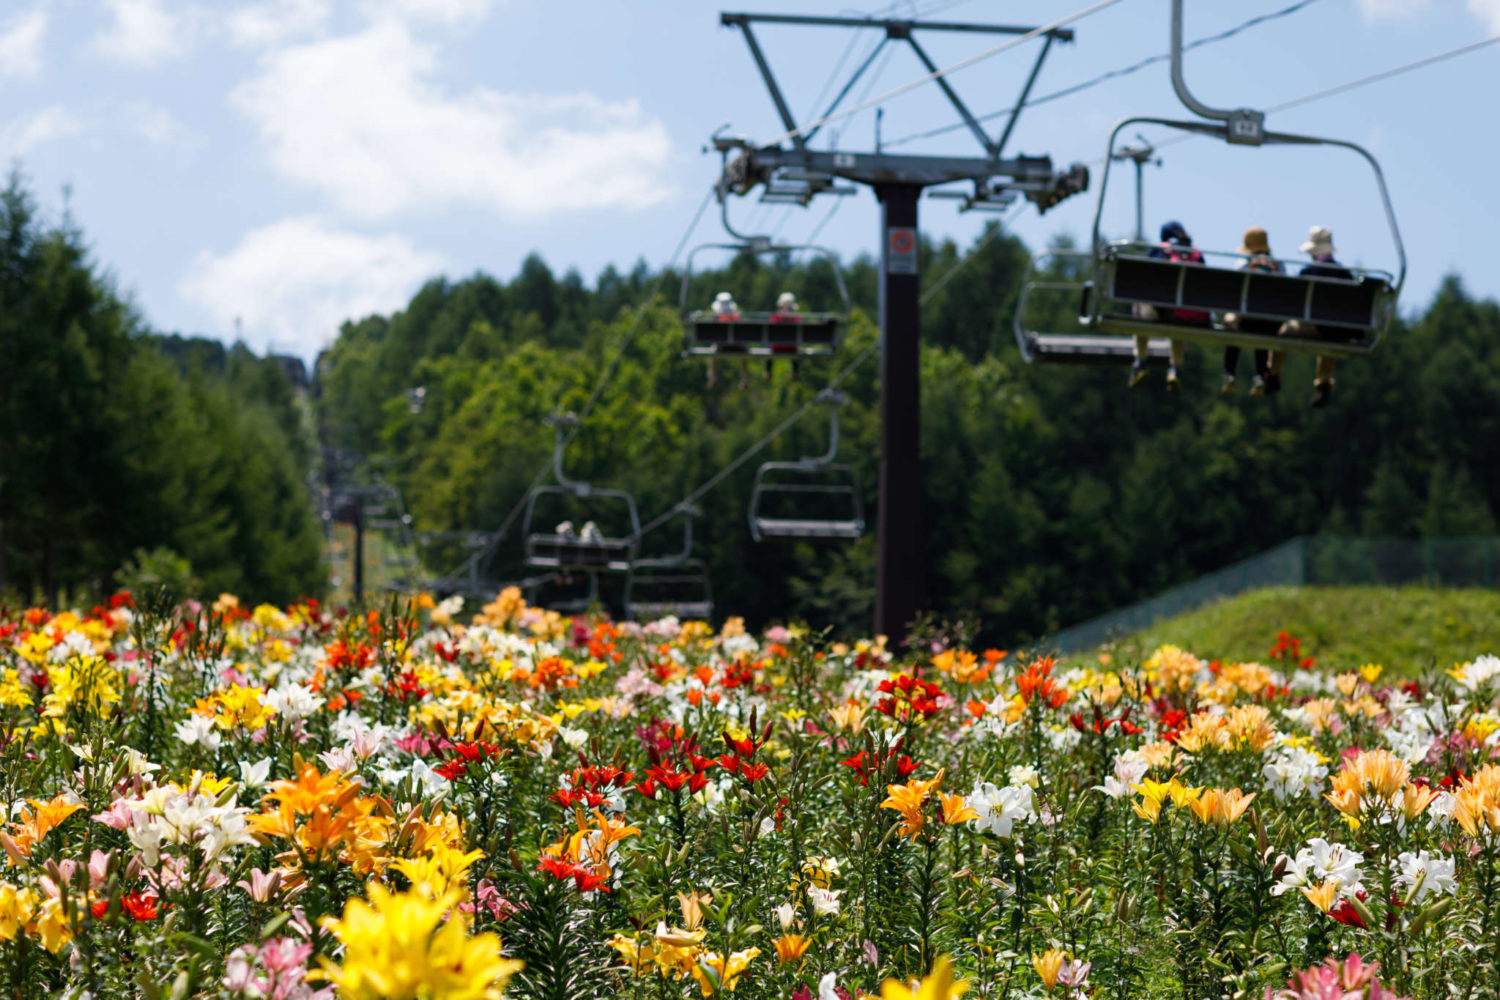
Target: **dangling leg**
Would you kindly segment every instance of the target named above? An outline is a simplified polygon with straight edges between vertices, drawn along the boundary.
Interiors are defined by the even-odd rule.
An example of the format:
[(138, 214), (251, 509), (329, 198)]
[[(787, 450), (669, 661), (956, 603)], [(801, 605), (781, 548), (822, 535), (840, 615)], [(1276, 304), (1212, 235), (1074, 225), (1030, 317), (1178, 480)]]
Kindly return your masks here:
[(1147, 362), (1149, 347), (1149, 339), (1147, 335), (1137, 334), (1134, 338), (1134, 357), (1128, 381), (1128, 388), (1135, 388), (1143, 382), (1148, 375)]
[(1166, 385), (1168, 391), (1172, 393), (1180, 393), (1182, 389), (1179, 370), (1183, 363), (1185, 352), (1185, 342), (1178, 340), (1170, 340), (1170, 361)]
[(716, 382), (716, 361), (710, 360), (707, 367), (707, 372), (706, 383), (708, 387), (713, 387)]
[(748, 384), (748, 364), (743, 358), (740, 362), (740, 379), (737, 387), (742, 390), (746, 388)]
[(1223, 358), (1224, 374), (1221, 386), (1221, 394), (1227, 396), (1233, 395), (1235, 390), (1237, 364), (1242, 351), (1238, 345), (1230, 345), (1225, 348)]
[(1268, 392), (1268, 386), (1267, 374), (1268, 368), (1268, 351), (1264, 349), (1255, 349), (1253, 353), (1255, 372), (1250, 395), (1258, 397), (1263, 396)]
[(1333, 372), (1335, 364), (1335, 359), (1328, 357), (1318, 356), (1316, 360), (1314, 390), (1310, 405), (1315, 408), (1324, 408), (1330, 403), (1333, 386)]

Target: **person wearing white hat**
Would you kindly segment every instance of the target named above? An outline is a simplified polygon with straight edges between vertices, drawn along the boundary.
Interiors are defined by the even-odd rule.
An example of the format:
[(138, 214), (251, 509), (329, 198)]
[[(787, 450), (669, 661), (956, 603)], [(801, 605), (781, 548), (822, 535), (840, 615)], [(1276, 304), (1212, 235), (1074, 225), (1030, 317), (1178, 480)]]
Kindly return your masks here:
[[(776, 300), (776, 310), (771, 317), (773, 322), (800, 322), (800, 307), (795, 294), (789, 291), (783, 291)], [(791, 377), (793, 381), (799, 380), (800, 374), (799, 363), (795, 359), (791, 364)], [(765, 364), (765, 380), (770, 381), (772, 374), (772, 364), (768, 360)]]
[[(1315, 225), (1310, 228), (1308, 240), (1298, 249), (1310, 256), (1314, 262), (1303, 267), (1298, 274), (1305, 276), (1334, 278), (1352, 280), (1356, 275), (1337, 261), (1333, 235), (1328, 227)], [(1318, 355), (1316, 359), (1314, 389), (1309, 405), (1315, 408), (1325, 408), (1331, 400), (1335, 359)], [(1316, 337), (1319, 331), (1315, 324), (1299, 320), (1291, 320), (1281, 326), (1280, 334), (1284, 336)], [(1278, 380), (1284, 360), (1284, 352), (1272, 352), (1268, 366), (1270, 375)]]
[[(711, 304), (710, 309), (717, 322), (734, 322), (740, 319), (739, 309), (730, 292), (726, 291), (718, 292)], [(707, 369), (707, 384), (712, 387), (716, 382), (716, 366), (714, 361), (710, 360)], [(741, 362), (742, 368), (742, 386), (744, 381), (743, 376), (743, 362)]]
[(718, 321), (727, 322), (738, 320), (739, 316), (739, 309), (730, 292), (721, 290), (714, 298), (711, 309)]

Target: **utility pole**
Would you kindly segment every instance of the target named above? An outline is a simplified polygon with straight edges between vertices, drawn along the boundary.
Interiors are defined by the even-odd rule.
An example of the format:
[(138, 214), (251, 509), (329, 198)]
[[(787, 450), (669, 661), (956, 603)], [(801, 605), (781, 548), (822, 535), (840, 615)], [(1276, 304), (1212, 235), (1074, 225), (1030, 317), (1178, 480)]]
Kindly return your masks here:
[(353, 499), (353, 520), (354, 534), (353, 599), (356, 606), (362, 605), (364, 597), (364, 572), (365, 566), (364, 549), (365, 507), (363, 495), (356, 495)]
[[(1048, 156), (1004, 158), (1002, 153), (1054, 41), (1071, 42), (1072, 30), (909, 20), (736, 13), (722, 13), (721, 24), (741, 30), (787, 134), (775, 143), (760, 145), (738, 137), (714, 137), (714, 145), (725, 159), (718, 194), (746, 195), (763, 184), (762, 200), (808, 202), (821, 193), (844, 193), (834, 182), (841, 179), (871, 186), (881, 206), (881, 270), (879, 294), (881, 407), (875, 630), (899, 643), (925, 599), (920, 407), (920, 300), (918, 200), (926, 188), (958, 183), (971, 185), (968, 191), (939, 192), (961, 201), (961, 210), (1000, 210), (1009, 206), (1018, 191), (1044, 210), (1070, 195), (1087, 189), (1088, 171), (1080, 164), (1058, 174)], [(1042, 48), (1001, 134), (992, 140), (943, 74), (933, 79), (983, 149), (982, 157), (887, 154), (881, 151), (858, 153), (813, 150), (808, 144), (822, 125), (798, 128), (752, 27), (756, 24), (881, 30), (885, 36), (836, 95), (823, 117), (831, 116), (887, 43), (906, 43), (930, 73), (940, 72), (913, 33), (919, 31), (1022, 35), (1038, 33)]]

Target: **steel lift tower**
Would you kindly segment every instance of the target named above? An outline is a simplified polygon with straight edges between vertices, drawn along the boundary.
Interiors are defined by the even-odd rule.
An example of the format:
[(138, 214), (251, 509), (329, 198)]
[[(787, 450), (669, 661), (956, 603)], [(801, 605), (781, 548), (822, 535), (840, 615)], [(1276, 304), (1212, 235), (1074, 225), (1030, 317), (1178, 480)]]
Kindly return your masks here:
[[(881, 274), (879, 299), (881, 412), (875, 630), (899, 641), (924, 601), (923, 491), (920, 446), (918, 200), (925, 188), (958, 183), (969, 189), (933, 193), (961, 201), (961, 210), (1000, 210), (1022, 194), (1042, 211), (1088, 187), (1088, 169), (1078, 164), (1059, 174), (1048, 156), (1004, 158), (1005, 148), (1052, 44), (1072, 41), (1072, 30), (912, 20), (734, 13), (722, 13), (721, 24), (740, 29), (787, 133), (776, 142), (760, 146), (743, 138), (715, 136), (714, 144), (725, 160), (718, 194), (745, 195), (763, 185), (762, 201), (806, 204), (820, 193), (847, 193), (835, 183), (840, 179), (872, 187), (881, 206)], [(908, 44), (981, 146), (983, 155), (969, 157), (817, 151), (808, 144), (888, 43)], [(754, 24), (882, 30), (884, 37), (853, 74), (818, 123), (799, 129), (754, 32)], [(946, 32), (994, 35), (1037, 35), (1042, 47), (999, 136), (992, 140), (918, 41), (916, 32)]]

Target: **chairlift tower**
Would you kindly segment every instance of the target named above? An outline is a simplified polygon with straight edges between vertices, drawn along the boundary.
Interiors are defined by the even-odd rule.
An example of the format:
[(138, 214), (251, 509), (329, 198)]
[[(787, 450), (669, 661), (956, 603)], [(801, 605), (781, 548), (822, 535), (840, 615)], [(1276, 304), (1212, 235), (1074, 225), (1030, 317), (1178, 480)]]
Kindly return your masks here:
[(1137, 134), (1140, 145), (1123, 147), (1111, 154), (1114, 160), (1134, 162), (1135, 170), (1135, 206), (1136, 210), (1135, 239), (1139, 242), (1146, 242), (1144, 219), (1144, 168), (1148, 165), (1161, 166), (1162, 160), (1156, 154), (1156, 149), (1145, 137)]
[[(718, 188), (721, 200), (763, 186), (762, 201), (806, 204), (819, 194), (847, 192), (835, 185), (840, 180), (870, 186), (881, 206), (879, 299), (881, 418), (875, 630), (899, 641), (924, 602), (919, 362), (920, 299), (918, 199), (926, 188), (952, 184), (972, 185), (967, 191), (940, 193), (961, 200), (961, 210), (1000, 210), (1022, 194), (1044, 211), (1064, 198), (1087, 189), (1089, 172), (1080, 164), (1058, 174), (1049, 156), (1003, 156), (1009, 139), (1053, 43), (1073, 40), (1070, 28), (1038, 29), (1014, 26), (913, 20), (737, 13), (721, 13), (721, 25), (740, 29), (787, 134), (772, 144), (759, 145), (743, 138), (714, 136), (714, 145), (725, 161)], [(833, 114), (887, 43), (907, 43), (978, 142), (983, 155), (969, 157), (813, 150), (809, 145), (822, 123), (799, 129), (753, 29), (760, 24), (881, 30), (885, 35), (834, 98), (823, 119)], [(917, 32), (1040, 36), (1042, 47), (1001, 133), (992, 140), (918, 41)]]

